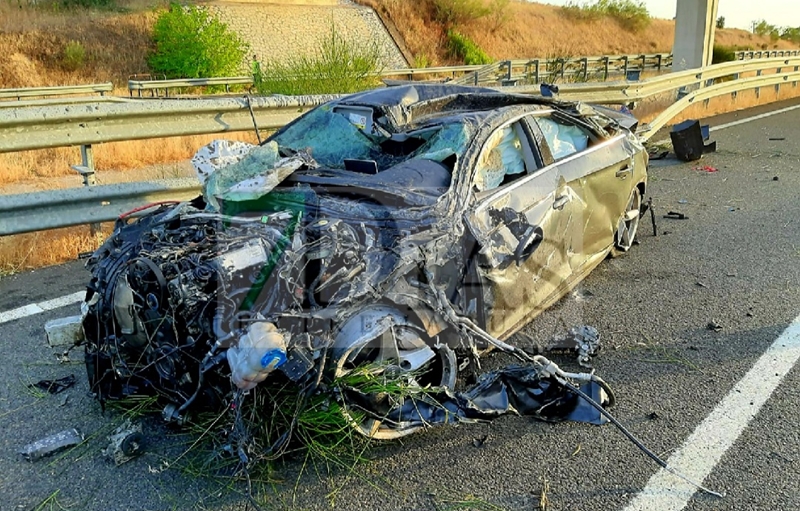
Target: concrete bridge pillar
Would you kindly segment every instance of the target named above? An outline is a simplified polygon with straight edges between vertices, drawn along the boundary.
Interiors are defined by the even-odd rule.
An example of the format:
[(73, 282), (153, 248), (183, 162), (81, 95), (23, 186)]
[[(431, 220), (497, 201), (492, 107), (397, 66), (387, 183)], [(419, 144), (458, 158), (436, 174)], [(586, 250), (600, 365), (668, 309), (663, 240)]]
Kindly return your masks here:
[(719, 0), (677, 0), (677, 5), (675, 29), (675, 37), (673, 49), (673, 70), (678, 71), (703, 67), (711, 64), (714, 38)]

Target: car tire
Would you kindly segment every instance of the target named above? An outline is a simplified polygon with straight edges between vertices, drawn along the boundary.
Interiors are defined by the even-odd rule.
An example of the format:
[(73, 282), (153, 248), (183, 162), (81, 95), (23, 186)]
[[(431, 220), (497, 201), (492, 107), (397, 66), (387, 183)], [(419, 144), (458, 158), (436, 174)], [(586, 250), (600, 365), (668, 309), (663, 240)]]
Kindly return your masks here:
[(632, 189), (631, 195), (624, 211), (618, 222), (617, 228), (614, 235), (614, 242), (611, 253), (611, 257), (618, 257), (628, 252), (634, 244), (639, 225), (641, 214), (642, 197), (640, 189), (637, 186)]

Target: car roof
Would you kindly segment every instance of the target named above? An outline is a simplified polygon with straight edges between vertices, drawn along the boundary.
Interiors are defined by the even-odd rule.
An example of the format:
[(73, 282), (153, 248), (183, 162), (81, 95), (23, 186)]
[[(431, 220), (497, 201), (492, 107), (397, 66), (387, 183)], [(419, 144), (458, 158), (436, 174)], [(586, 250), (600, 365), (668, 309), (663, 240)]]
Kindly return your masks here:
[(517, 105), (538, 105), (566, 110), (574, 109), (574, 104), (561, 102), (548, 98), (533, 95), (511, 94), (488, 88), (452, 85), (446, 84), (414, 84), (377, 89), (348, 96), (335, 101), (333, 105), (369, 107), (383, 115), (379, 122), (383, 127), (395, 132), (403, 131), (413, 126), (432, 123), (436, 118), (449, 118), (453, 120), (460, 115), (471, 117), (484, 117), (493, 111), (502, 108)]

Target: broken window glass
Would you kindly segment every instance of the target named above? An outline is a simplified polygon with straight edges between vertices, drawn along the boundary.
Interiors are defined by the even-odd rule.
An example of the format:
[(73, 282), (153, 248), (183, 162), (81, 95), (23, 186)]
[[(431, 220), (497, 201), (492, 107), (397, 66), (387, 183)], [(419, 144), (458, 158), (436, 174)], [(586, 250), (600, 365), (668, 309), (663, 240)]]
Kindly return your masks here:
[(479, 159), (475, 179), (475, 186), (478, 191), (484, 191), (494, 189), (502, 184), (507, 175), (523, 174), (526, 170), (522, 148), (522, 143), (512, 125), (508, 125), (495, 132), (489, 139)]
[(534, 117), (540, 128), (555, 160), (559, 160), (577, 152), (585, 150), (588, 145), (589, 137), (587, 133), (578, 126), (564, 124), (554, 119), (547, 117)]
[(283, 148), (287, 148), (297, 151), (308, 150), (313, 158), (323, 167), (344, 169), (344, 159), (367, 160), (375, 160), (381, 151), (378, 145), (357, 126), (352, 123), (343, 113), (335, 113), (328, 107), (321, 107), (308, 113), (298, 122), (289, 126), (271, 140)]

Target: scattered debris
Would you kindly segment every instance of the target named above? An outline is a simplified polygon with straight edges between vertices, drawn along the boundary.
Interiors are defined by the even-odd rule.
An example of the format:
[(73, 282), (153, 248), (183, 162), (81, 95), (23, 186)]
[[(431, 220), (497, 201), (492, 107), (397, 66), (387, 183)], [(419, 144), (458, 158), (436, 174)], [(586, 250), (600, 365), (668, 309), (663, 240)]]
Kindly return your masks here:
[(708, 285), (707, 285), (701, 281), (697, 281), (696, 284), (698, 287), (707, 288), (708, 288)]
[(648, 419), (651, 420), (656, 420), (660, 418), (662, 416), (655, 411), (651, 411), (647, 416)]
[(787, 139), (784, 137), (771, 137), (770, 136), (769, 141), (784, 141)]
[(774, 181), (779, 181), (779, 176), (775, 176), (771, 179)]
[(649, 158), (651, 161), (662, 160), (666, 158), (668, 156), (669, 152), (668, 150), (659, 151), (657, 148), (656, 151), (652, 152), (649, 153)]
[(741, 209), (740, 207), (734, 207), (732, 206), (728, 208), (729, 213), (730, 212), (734, 212), (737, 211)]
[(656, 219), (655, 208), (653, 204), (653, 200), (651, 196), (643, 207), (641, 215), (644, 216), (649, 210), (653, 232), (653, 236), (656, 237), (658, 236), (658, 232), (656, 223)]
[(680, 199), (676, 202), (679, 204), (688, 204), (689, 201), (685, 199)]
[(546, 477), (542, 479), (542, 487), (540, 492), (538, 509), (541, 511), (548, 511), (549, 507), (549, 501), (547, 495), (549, 491), (549, 482)]
[(565, 333), (555, 336), (546, 350), (549, 352), (577, 352), (577, 362), (584, 367), (591, 368), (591, 357), (595, 356), (600, 347), (600, 335), (596, 328), (584, 325), (573, 327)]
[(718, 172), (718, 168), (710, 166), (706, 165), (707, 166), (702, 166), (694, 167), (693, 170), (697, 171), (701, 171), (709, 173), (713, 173)]
[(684, 220), (690, 218), (686, 214), (679, 212), (674, 211), (669, 211), (665, 216), (664, 214), (663, 218), (676, 219), (680, 220)]
[(41, 439), (25, 446), (18, 452), (29, 461), (35, 461), (39, 459), (53, 454), (63, 449), (77, 445), (84, 441), (84, 437), (77, 430), (73, 428)]
[(477, 448), (479, 448), (483, 446), (487, 440), (489, 435), (485, 434), (478, 437), (473, 438), (473, 446)]
[(143, 434), (141, 424), (133, 424), (130, 419), (126, 419), (120, 426), (115, 429), (114, 433), (108, 436), (109, 445), (102, 451), (103, 455), (114, 461), (117, 466), (121, 465), (144, 453), (145, 451), (145, 438)]
[(572, 291), (571, 295), (574, 300), (579, 303), (589, 301), (594, 298), (594, 294), (590, 291), (585, 289), (580, 288), (576, 288)]
[(571, 456), (575, 456), (580, 452), (582, 448), (582, 444), (578, 444), (576, 448), (571, 455)]
[(43, 379), (36, 383), (30, 384), (27, 386), (30, 388), (37, 388), (41, 390), (49, 392), (51, 394), (58, 394), (75, 385), (77, 380), (74, 374), (54, 380)]
[(711, 330), (717, 332), (721, 331), (724, 328), (721, 324), (714, 320), (710, 320), (707, 326), (708, 330)]

